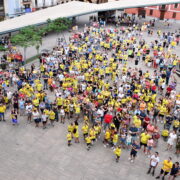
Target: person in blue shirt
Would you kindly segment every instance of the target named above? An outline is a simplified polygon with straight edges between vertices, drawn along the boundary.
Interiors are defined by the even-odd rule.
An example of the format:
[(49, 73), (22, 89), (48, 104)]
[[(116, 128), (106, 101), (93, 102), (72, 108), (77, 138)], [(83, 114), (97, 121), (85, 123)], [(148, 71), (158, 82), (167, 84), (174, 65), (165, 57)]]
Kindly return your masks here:
[(131, 150), (129, 160), (133, 163), (137, 155), (137, 153), (140, 148), (140, 146), (138, 142), (136, 141), (134, 141), (131, 146)]

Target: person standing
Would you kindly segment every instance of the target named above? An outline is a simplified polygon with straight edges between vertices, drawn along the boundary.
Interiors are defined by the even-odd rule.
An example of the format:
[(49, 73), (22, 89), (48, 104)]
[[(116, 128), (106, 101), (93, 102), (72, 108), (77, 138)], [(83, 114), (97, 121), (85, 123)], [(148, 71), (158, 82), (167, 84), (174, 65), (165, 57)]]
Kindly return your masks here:
[(150, 174), (151, 172), (152, 169), (152, 176), (154, 176), (156, 167), (157, 167), (160, 160), (159, 159), (159, 153), (157, 152), (155, 152), (155, 154), (151, 156), (150, 162), (150, 166), (148, 171), (147, 174)]
[(173, 166), (172, 159), (173, 158), (169, 157), (168, 160), (164, 160), (163, 163), (163, 167), (161, 169), (160, 174), (155, 178), (158, 179), (162, 176), (163, 176), (162, 179), (163, 180), (164, 180), (165, 177), (168, 173), (169, 175), (169, 173), (171, 170)]
[(39, 124), (41, 119), (40, 118), (40, 114), (36, 108), (35, 108), (32, 113), (33, 119), (36, 125), (36, 127), (39, 127)]
[(140, 146), (138, 142), (136, 141), (133, 142), (131, 148), (132, 146), (131, 150), (129, 160), (133, 163), (137, 155), (137, 153), (140, 148)]
[(176, 135), (175, 131), (174, 131), (169, 134), (169, 138), (167, 142), (168, 146), (167, 144), (167, 150), (171, 150), (173, 146), (173, 143), (174, 145), (176, 138), (177, 140), (177, 133)]

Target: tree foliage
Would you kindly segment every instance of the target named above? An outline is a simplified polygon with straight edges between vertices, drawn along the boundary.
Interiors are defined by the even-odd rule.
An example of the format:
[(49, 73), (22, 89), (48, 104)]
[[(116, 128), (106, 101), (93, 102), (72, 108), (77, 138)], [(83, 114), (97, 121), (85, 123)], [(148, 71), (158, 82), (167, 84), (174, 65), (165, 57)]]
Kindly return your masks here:
[(54, 20), (48, 19), (46, 25), (42, 27), (30, 26), (23, 28), (19, 31), (19, 33), (11, 37), (11, 41), (13, 45), (20, 46), (24, 48), (24, 54), (25, 56), (26, 49), (31, 46), (35, 46), (38, 52), (40, 46), (42, 45), (42, 37), (46, 34), (50, 32), (54, 32), (59, 33), (68, 29), (69, 29), (72, 23), (71, 20), (70, 20), (66, 18), (58, 18)]

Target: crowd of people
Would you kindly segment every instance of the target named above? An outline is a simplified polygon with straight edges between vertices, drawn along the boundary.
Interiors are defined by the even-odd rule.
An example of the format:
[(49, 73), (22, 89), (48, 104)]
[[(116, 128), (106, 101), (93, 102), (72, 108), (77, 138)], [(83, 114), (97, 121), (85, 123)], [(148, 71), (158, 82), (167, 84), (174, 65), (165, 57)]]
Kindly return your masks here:
[[(159, 139), (163, 139), (167, 145), (167, 150), (171, 154), (173, 149), (178, 156), (180, 153), (180, 138), (179, 134), (180, 130), (180, 94), (177, 88), (178, 84), (175, 74), (176, 65), (180, 62), (175, 50), (180, 41), (177, 37), (179, 31), (171, 32), (163, 32), (158, 30), (156, 35), (151, 23), (145, 23), (142, 25), (136, 24), (126, 27), (85, 26), (82, 32), (74, 33), (69, 39), (69, 43), (62, 41), (59, 42), (58, 46), (53, 48), (52, 52), (44, 53), (39, 59), (40, 63), (39, 68), (33, 64), (29, 68), (22, 66), (18, 69), (2, 70), (0, 73), (1, 77), (0, 82), (1, 86), (0, 93), (0, 120), (3, 121), (9, 120), (8, 112), (11, 111), (11, 119), (14, 126), (20, 124), (20, 116), (27, 117), (27, 122), (33, 124), (37, 127), (45, 129), (52, 127), (59, 122), (68, 125), (67, 130), (67, 142), (68, 146), (72, 145), (74, 139), (75, 143), (86, 143), (88, 152), (91, 148), (95, 148), (95, 144), (103, 141), (105, 148), (112, 148), (118, 162), (123, 151), (130, 150), (130, 155), (129, 159), (132, 164), (141, 148), (145, 156), (150, 157), (150, 166), (147, 174), (155, 175), (155, 170), (160, 160), (161, 152), (153, 153), (158, 146)], [(173, 179), (180, 174), (179, 162), (173, 161), (171, 157), (167, 157), (163, 162), (163, 166), (160, 173), (156, 178), (164, 177), (170, 172), (169, 179)], [(143, 37), (145, 33), (156, 38), (150, 42)], [(81, 140), (81, 133), (83, 137)]]

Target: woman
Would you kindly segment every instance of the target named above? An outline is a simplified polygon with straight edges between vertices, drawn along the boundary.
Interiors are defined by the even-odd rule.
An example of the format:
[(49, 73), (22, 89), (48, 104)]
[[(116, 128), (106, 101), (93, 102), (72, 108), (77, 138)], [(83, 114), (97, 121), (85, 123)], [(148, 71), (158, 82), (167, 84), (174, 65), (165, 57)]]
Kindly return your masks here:
[(65, 112), (63, 107), (61, 107), (60, 111), (59, 115), (60, 113), (60, 122), (64, 124), (65, 122)]
[(38, 109), (34, 109), (32, 113), (33, 119), (36, 125), (36, 127), (40, 127), (39, 126), (40, 121), (41, 123), (40, 114), (37, 110)]
[(46, 112), (42, 112), (41, 118), (42, 118), (43, 129), (47, 128), (46, 127), (48, 117), (47, 114), (44, 113)]
[(177, 136), (174, 130), (173, 133), (172, 131), (169, 135), (169, 138), (167, 142), (168, 146), (167, 145), (167, 150), (171, 150), (174, 144), (176, 139), (177, 139)]

